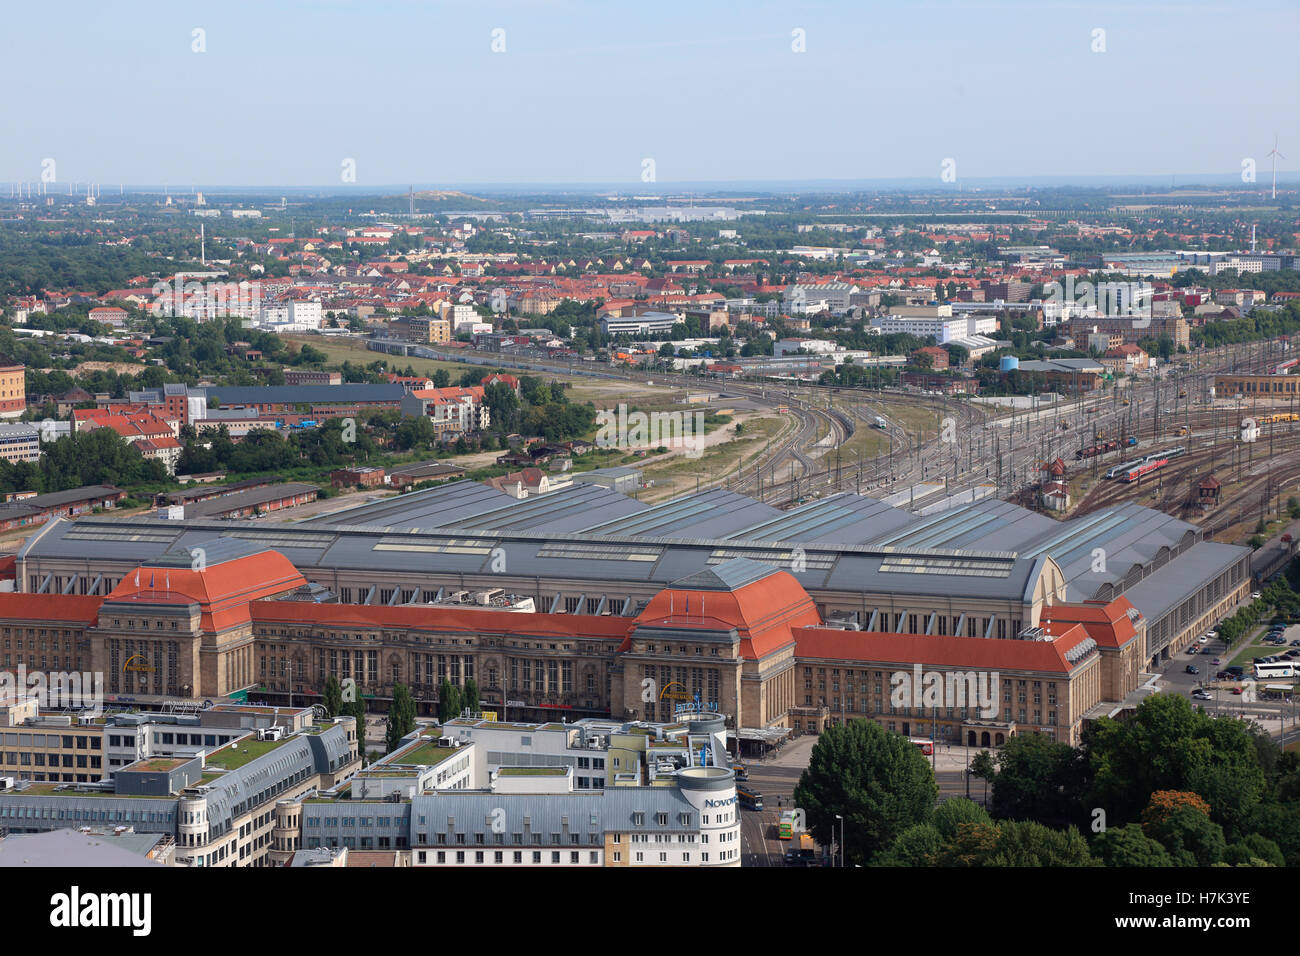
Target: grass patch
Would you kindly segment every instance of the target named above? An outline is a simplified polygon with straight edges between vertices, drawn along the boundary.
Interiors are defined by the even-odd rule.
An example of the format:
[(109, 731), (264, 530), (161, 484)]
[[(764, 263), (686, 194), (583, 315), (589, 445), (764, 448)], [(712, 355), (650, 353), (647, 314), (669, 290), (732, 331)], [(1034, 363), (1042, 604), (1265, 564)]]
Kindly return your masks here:
[(697, 478), (702, 488), (706, 482), (715, 482), (733, 475), (764, 451), (795, 420), (773, 417), (763, 417), (746, 420), (740, 435), (729, 440), (707, 447), (699, 458), (691, 458), (681, 454), (638, 459), (644, 478), (655, 482), (655, 487), (641, 492), (638, 496), (642, 501), (653, 502), (694, 490)]
[[(480, 366), (409, 356), (392, 355), (366, 348), (364, 340), (342, 339), (324, 336), (286, 336), (282, 339), (300, 346), (307, 345), (327, 355), (329, 365), (341, 366), (345, 360), (354, 364), (367, 365), (375, 361), (384, 361), (389, 370), (405, 369), (409, 365), (416, 374), (432, 377), (436, 370), (446, 370), (456, 379), (467, 370), (480, 368)], [(482, 367), (484, 375), (489, 373), (488, 367)]]
[(428, 766), (434, 766), (461, 750), (454, 747), (440, 747), (434, 742), (418, 744), (413, 749), (397, 754), (389, 761), (389, 765), (396, 766), (407, 766), (411, 765)]
[[(234, 770), (278, 748), (292, 738), (284, 738), (280, 740), (264, 740), (248, 739), (237, 741), (206, 757), (206, 765), (227, 770)], [(231, 748), (237, 745), (237, 749)]]
[(1241, 665), (1246, 666), (1252, 664), (1256, 657), (1269, 656), (1275, 655), (1279, 648), (1272, 645), (1259, 644), (1246, 646), (1236, 653), (1229, 663), (1233, 665)]
[(498, 770), (500, 776), (563, 776), (567, 774), (568, 767), (503, 767)]

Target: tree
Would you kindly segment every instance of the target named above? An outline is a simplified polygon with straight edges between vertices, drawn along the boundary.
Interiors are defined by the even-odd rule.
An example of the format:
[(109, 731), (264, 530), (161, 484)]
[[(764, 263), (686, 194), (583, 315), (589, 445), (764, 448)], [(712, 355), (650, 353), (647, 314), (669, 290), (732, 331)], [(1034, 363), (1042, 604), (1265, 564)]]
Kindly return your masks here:
[(991, 815), (1000, 819), (1032, 819), (1053, 827), (1063, 826), (1078, 819), (1082, 767), (1077, 753), (1070, 745), (1056, 742), (1036, 734), (1022, 734), (1010, 738), (996, 756), (998, 770), (992, 779)]
[(947, 867), (961, 867), (982, 866), (996, 851), (999, 834), (997, 826), (991, 823), (962, 823), (957, 826), (956, 834), (946, 843), (941, 852), (934, 857), (933, 865)]
[(839, 836), (837, 813), (844, 817), (845, 862), (864, 864), (890, 845), (907, 828), (927, 821), (939, 791), (929, 764), (919, 750), (902, 735), (888, 732), (874, 721), (852, 720), (824, 731), (813, 748), (809, 764), (794, 791), (794, 803), (805, 811), (811, 832), (820, 844), (828, 844)]
[(1259, 834), (1253, 833), (1245, 836), (1242, 840), (1227, 847), (1223, 855), (1223, 862), (1235, 865), (1258, 865), (1262, 863), (1273, 866), (1284, 867), (1286, 862), (1281, 850), (1275, 842)]
[(889, 848), (877, 856), (873, 861), (872, 866), (896, 866), (917, 867), (930, 866), (945, 847), (945, 837), (934, 825), (927, 823), (913, 826), (903, 831)]
[(355, 720), (358, 734), (358, 752), (364, 766), (368, 761), (368, 756), (366, 750), (366, 709), (364, 701), (358, 697), (357, 699), (343, 704), (341, 715), (351, 717)]
[(342, 692), (340, 684), (335, 676), (331, 675), (327, 678), (324, 689), (322, 705), (326, 712), (327, 717), (332, 718), (339, 715), (343, 709)]
[(476, 682), (473, 678), (469, 678), (466, 682), (462, 691), (462, 707), (473, 712), (478, 712), (480, 709), (479, 688)]
[(1156, 791), (1142, 814), (1142, 827), (1145, 834), (1160, 843), (1169, 853), (1176, 866), (1204, 866), (1219, 862), (1225, 850), (1224, 829), (1210, 820), (1210, 805), (1196, 793), (1183, 791)]
[(1177, 694), (1155, 694), (1143, 701), (1130, 719), (1121, 722), (1101, 717), (1087, 732), (1084, 739), (1085, 759), (1093, 781), (1080, 805), (1107, 808), (1111, 826), (1136, 821), (1158, 791), (1191, 791), (1205, 800), (1209, 815), (1235, 841), (1249, 831), (1248, 820), (1265, 796), (1267, 785), (1256, 744), (1246, 724), (1232, 717), (1214, 717), (1192, 708), (1190, 702)]
[(943, 801), (934, 811), (931, 822), (946, 841), (955, 837), (958, 827), (964, 823), (984, 824), (992, 822), (989, 813), (973, 801), (963, 797)]
[(386, 744), (388, 753), (392, 753), (400, 745), (401, 739), (415, 729), (415, 705), (405, 684), (395, 684), (393, 696), (386, 725)]
[(1173, 865), (1170, 856), (1161, 844), (1147, 836), (1139, 825), (1131, 823), (1120, 827), (1108, 829), (1096, 835), (1092, 844), (1095, 855), (1109, 867), (1168, 867)]
[(995, 851), (985, 864), (989, 866), (1042, 867), (1078, 866), (1083, 867), (1100, 865), (1091, 855), (1087, 843), (1077, 829), (1072, 826), (1057, 831), (1034, 821), (1003, 821), (998, 826), (998, 838)]
[(440, 723), (446, 723), (459, 715), (461, 711), (461, 697), (459, 689), (447, 679), (444, 679), (439, 691), (438, 711)]

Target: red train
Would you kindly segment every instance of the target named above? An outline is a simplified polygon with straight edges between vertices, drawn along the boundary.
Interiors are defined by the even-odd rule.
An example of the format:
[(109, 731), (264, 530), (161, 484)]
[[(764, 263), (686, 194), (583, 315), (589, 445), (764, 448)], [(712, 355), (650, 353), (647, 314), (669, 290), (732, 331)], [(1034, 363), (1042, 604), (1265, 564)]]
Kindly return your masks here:
[(1120, 443), (1118, 439), (1111, 439), (1090, 447), (1076, 451), (1074, 456), (1076, 460), (1080, 460), (1095, 457), (1102, 454), (1119, 449)]
[(1166, 466), (1169, 462), (1168, 458), (1163, 457), (1147, 461), (1120, 476), (1121, 480), (1127, 482), (1133, 482)]

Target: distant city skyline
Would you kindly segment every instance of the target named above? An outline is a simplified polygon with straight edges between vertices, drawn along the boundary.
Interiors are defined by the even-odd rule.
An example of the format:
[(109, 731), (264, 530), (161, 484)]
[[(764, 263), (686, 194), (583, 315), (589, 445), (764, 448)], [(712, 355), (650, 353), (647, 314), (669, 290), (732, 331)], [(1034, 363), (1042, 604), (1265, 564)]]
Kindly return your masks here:
[[(69, 181), (138, 184), (379, 190), (431, 183), (440, 188), (570, 186), (644, 193), (704, 186), (821, 183), (834, 190), (883, 183), (947, 186), (985, 182), (1170, 179), (1270, 188), (1273, 138), (1284, 156), (1300, 151), (1291, 53), (1300, 41), (1300, 11), (1284, 0), (1265, 0), (1246, 9), (1222, 3), (1045, 4), (1022, 0), (969, 4), (925, 2), (870, 8), (847, 3), (665, 3), (620, 7), (576, 0), (440, 5), (377, 0), (361, 6), (330, 0), (305, 5), (189, 4), (145, 0), (124, 10), (74, 1), (14, 9), (5, 18), (13, 43), (0, 68), (9, 91), (0, 157), (0, 180), (36, 182), (52, 175), (59, 194)], [(1278, 183), (1295, 182), (1290, 160), (1279, 159)], [(1254, 160), (1254, 184), (1240, 180), (1246, 160)]]

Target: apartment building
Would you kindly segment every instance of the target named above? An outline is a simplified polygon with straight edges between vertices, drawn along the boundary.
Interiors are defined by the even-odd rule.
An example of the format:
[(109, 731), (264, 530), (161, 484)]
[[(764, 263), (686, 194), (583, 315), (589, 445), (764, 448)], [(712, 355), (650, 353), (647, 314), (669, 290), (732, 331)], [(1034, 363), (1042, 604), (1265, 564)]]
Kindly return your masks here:
[[(719, 714), (691, 711), (673, 725), (642, 724), (626, 730), (641, 742), (641, 754), (656, 754), (653, 761), (624, 756), (628, 769), (602, 790), (574, 791), (574, 767), (542, 763), (550, 755), (532, 754), (535, 726), (500, 723), (488, 729), (517, 739), (512, 756), (528, 759), (528, 764), (500, 767), (485, 778), (476, 769), (473, 788), (410, 785), (412, 796), (397, 801), (358, 797), (358, 785), (375, 767), (354, 779), (350, 801), (328, 796), (307, 799), (284, 815), (298, 817), (296, 843), (308, 852), (324, 849), (392, 850), (405, 854), (411, 865), (476, 868), (539, 867), (741, 866), (740, 819), (733, 772), (725, 750), (725, 721)], [(417, 734), (400, 753), (415, 753), (403, 761), (435, 761), (433, 766), (458, 760), (461, 750), (481, 751), (479, 741), (456, 748), (445, 738), (437, 745)], [(599, 749), (599, 738), (588, 753), (614, 760), (619, 748)], [(655, 753), (662, 746), (678, 756), (674, 761)]]
[(25, 366), (7, 357), (0, 356), (0, 419), (11, 419), (20, 417), (26, 409)]
[(0, 425), (0, 458), (11, 463), (39, 461), (41, 432), (36, 425), (28, 423)]
[[(269, 865), (276, 800), (297, 797), (313, 789), (335, 787), (360, 767), (355, 723), (350, 717), (317, 722), (311, 709), (222, 704), (207, 709), (161, 713), (136, 711), (82, 718), (41, 712), (36, 696), (10, 694), (0, 705), (0, 737), (5, 743), (7, 785), (0, 794), (0, 826), (18, 834), (93, 826), (133, 828), (136, 832), (166, 835), (183, 849), (172, 862), (192, 866)], [(15, 751), (32, 759), (11, 764), (6, 755)]]
[(1088, 333), (1103, 333), (1118, 334), (1121, 338), (1121, 344), (1137, 344), (1145, 339), (1157, 339), (1162, 335), (1169, 335), (1175, 348), (1190, 346), (1190, 335), (1188, 323), (1181, 315), (1152, 315), (1146, 316), (1139, 315), (1117, 316), (1102, 315), (1072, 318), (1069, 323), (1068, 334), (1077, 341), (1085, 340)]
[(406, 319), (409, 339), (412, 341), (429, 344), (448, 342), (454, 338), (450, 319), (434, 316), (411, 316)]
[(400, 402), (400, 408), (404, 417), (429, 416), (440, 438), (481, 431), (490, 425), (490, 411), (485, 402), (485, 388), (480, 386), (418, 389), (406, 393)]

